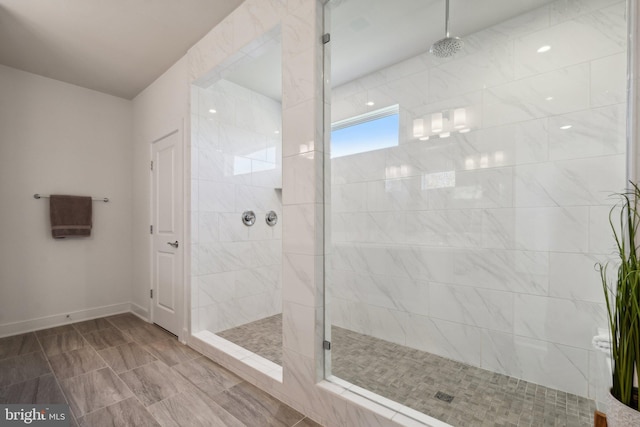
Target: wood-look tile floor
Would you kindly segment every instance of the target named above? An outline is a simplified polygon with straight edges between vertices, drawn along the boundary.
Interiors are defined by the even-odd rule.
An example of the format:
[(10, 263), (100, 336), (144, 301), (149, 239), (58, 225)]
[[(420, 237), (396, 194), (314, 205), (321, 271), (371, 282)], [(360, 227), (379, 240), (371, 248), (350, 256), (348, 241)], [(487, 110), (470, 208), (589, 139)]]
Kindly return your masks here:
[(69, 404), (72, 412), (71, 425), (91, 427), (114, 426), (243, 426), (320, 427), (318, 424), (195, 351), (177, 341), (176, 337), (157, 327), (147, 323), (130, 313), (97, 319), (0, 339), (0, 403)]
[[(331, 356), (332, 374), (349, 382), (455, 426), (463, 427), (534, 426), (593, 427), (593, 414), (596, 408), (592, 400), (458, 362), (429, 353), (392, 343), (345, 329), (333, 326)], [(282, 315), (276, 315), (234, 328), (217, 334), (276, 363), (281, 364), (282, 355)], [(452, 402), (445, 402), (435, 396), (440, 392), (453, 396)]]

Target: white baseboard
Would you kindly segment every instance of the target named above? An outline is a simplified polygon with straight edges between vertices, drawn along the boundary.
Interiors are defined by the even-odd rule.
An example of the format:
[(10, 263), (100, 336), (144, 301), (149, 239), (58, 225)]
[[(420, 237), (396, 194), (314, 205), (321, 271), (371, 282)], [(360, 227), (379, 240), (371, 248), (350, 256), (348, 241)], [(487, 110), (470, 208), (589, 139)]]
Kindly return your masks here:
[(150, 322), (149, 314), (149, 310), (138, 305), (134, 303), (130, 303), (131, 306), (130, 311), (147, 322)]
[(147, 310), (132, 303), (122, 303), (98, 307), (39, 318), (4, 324), (0, 325), (0, 338), (13, 335), (49, 328), (91, 319), (123, 313), (132, 312), (146, 320)]

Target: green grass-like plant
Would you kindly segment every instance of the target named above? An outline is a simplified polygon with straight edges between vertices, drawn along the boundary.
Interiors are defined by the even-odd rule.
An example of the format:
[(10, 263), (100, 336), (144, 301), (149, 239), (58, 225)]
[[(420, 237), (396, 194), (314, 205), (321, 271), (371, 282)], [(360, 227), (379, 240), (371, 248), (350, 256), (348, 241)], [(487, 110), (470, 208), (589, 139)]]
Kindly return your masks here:
[(640, 189), (637, 184), (631, 183), (632, 187), (627, 192), (616, 194), (621, 199), (610, 211), (609, 220), (617, 248), (617, 260), (612, 260), (618, 268), (616, 278), (608, 276), (607, 269), (611, 263), (597, 263), (601, 278), (607, 307), (611, 343), (612, 371), (612, 395), (622, 403), (637, 410), (639, 405), (632, 400), (633, 392), (634, 378), (640, 367), (640, 267), (638, 257), (637, 234), (640, 223), (640, 216), (636, 204), (640, 199)]

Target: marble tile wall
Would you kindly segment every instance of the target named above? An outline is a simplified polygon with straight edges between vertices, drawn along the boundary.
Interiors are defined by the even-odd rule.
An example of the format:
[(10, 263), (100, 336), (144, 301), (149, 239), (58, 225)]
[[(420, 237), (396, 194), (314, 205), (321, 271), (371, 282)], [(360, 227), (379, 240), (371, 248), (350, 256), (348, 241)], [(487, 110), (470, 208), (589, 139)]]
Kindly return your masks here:
[[(351, 392), (347, 383), (324, 381), (322, 340), (324, 296), (324, 257), (334, 248), (324, 247), (323, 227), (335, 219), (322, 216), (323, 192), (320, 184), (323, 150), (323, 93), (322, 66), (323, 0), (247, 0), (188, 51), (189, 70), (187, 85), (202, 77), (271, 29), (281, 25), (283, 49), (283, 155), (290, 164), (305, 163), (314, 172), (303, 174), (304, 183), (294, 181), (295, 175), (284, 179), (283, 192), (291, 191), (284, 210), (294, 215), (283, 230), (283, 301), (283, 311), (290, 311), (283, 319), (283, 335), (287, 337), (283, 353), (284, 378), (280, 380), (241, 360), (232, 353), (220, 350), (209, 340), (204, 341), (191, 334), (189, 343), (234, 372), (326, 426), (352, 425), (357, 426), (423, 425), (440, 426), (446, 425), (422, 414), (397, 412)], [(547, 352), (551, 364), (566, 359), (569, 353), (561, 344), (482, 328), (405, 311), (382, 308), (378, 311), (403, 329), (407, 340), (437, 346), (438, 352), (467, 354), (463, 341), (466, 336), (474, 346), (468, 357), (478, 360), (477, 351), (493, 346), (496, 357), (504, 349), (517, 344), (523, 353), (536, 348), (530, 355), (540, 367)], [(478, 256), (490, 255), (498, 277), (506, 273), (519, 288), (530, 289), (537, 295), (548, 286), (566, 293), (576, 292), (578, 284), (569, 289), (562, 288), (563, 275), (556, 275), (556, 284), (552, 286), (544, 259), (548, 260), (550, 269), (562, 268), (563, 258), (551, 259), (553, 252), (509, 249), (509, 234), (491, 234), (488, 227), (501, 227), (501, 215), (509, 217), (514, 206), (498, 207), (481, 207), (496, 219), (493, 223), (483, 221), (482, 241), (501, 249), (495, 253), (482, 250)], [(504, 42), (602, 8), (602, 0), (577, 1), (566, 0), (478, 33), (466, 41), (469, 49), (476, 49), (492, 41)], [(536, 137), (538, 130), (548, 128), (549, 116), (494, 127), (508, 137), (499, 141), (513, 156), (505, 168), (549, 160), (549, 140)], [(469, 281), (473, 279), (473, 271), (457, 266), (456, 248), (406, 246), (402, 253), (408, 261), (396, 264), (409, 278), (433, 275), (436, 283), (447, 285), (447, 281), (440, 279), (453, 273)], [(601, 94), (590, 97), (589, 102), (599, 106), (623, 103), (617, 95), (625, 90), (623, 86), (611, 87), (605, 76), (624, 75), (624, 71), (605, 68), (617, 60), (604, 57), (591, 61), (589, 90)], [(479, 108), (483, 105), (482, 90), (461, 94), (453, 99), (434, 99), (425, 104), (410, 91), (403, 91), (405, 110), (411, 106), (410, 116), (459, 103)], [(606, 213), (607, 205), (589, 207), (589, 245), (602, 245), (607, 231), (593, 218)], [(563, 255), (577, 255), (570, 261), (579, 266), (607, 251), (594, 253), (558, 252)], [(404, 76), (411, 75), (415, 63), (435, 66), (427, 56), (420, 56), (400, 66), (409, 66)], [(494, 357), (496, 366), (522, 366), (522, 360)], [(481, 162), (482, 148), (462, 143), (474, 161)], [(503, 283), (489, 280), (496, 274), (488, 267), (480, 276), (484, 283)], [(469, 203), (470, 189), (458, 192), (457, 203)], [(359, 92), (358, 85), (342, 87), (344, 97)], [(327, 305), (342, 307), (351, 302), (345, 299), (327, 300)], [(474, 133), (486, 136), (485, 144), (491, 145), (491, 127)], [(429, 81), (419, 77), (411, 81), (419, 88), (429, 87)], [(343, 107), (350, 116), (350, 103), (333, 106), (336, 113)], [(310, 193), (303, 194), (292, 189), (304, 184)], [(594, 360), (588, 353), (588, 370), (595, 371)], [(361, 233), (362, 228), (342, 230), (342, 234)], [(410, 126), (405, 117), (401, 132), (408, 134)], [(298, 340), (297, 335), (315, 336), (315, 340)], [(402, 215), (402, 210), (389, 210), (380, 213)], [(190, 191), (191, 201), (197, 200), (198, 193)], [(608, 0), (605, 5), (616, 5), (620, 0)], [(580, 369), (571, 371), (573, 376), (582, 376)], [(599, 72), (602, 77), (599, 84), (593, 79)], [(469, 173), (483, 172), (469, 166)], [(386, 162), (386, 154), (374, 161)], [(587, 299), (593, 299), (593, 292), (586, 292)], [(430, 157), (422, 156), (420, 162), (428, 162)], [(384, 75), (379, 87), (385, 90)], [(490, 184), (492, 176), (487, 174), (485, 180)], [(453, 282), (458, 286), (469, 286), (464, 283)], [(422, 73), (429, 79), (429, 69)], [(388, 233), (383, 226), (378, 233)], [(197, 259), (198, 253), (195, 247), (193, 257)], [(537, 365), (530, 364), (528, 373)], [(566, 268), (565, 275), (573, 273)]]
[[(593, 397), (597, 394), (590, 369), (597, 359), (590, 343), (598, 328), (607, 326), (596, 262), (606, 260), (613, 248), (607, 219), (611, 193), (624, 190), (626, 155), (626, 1), (601, 0), (582, 2), (560, 0), (496, 26), (465, 37), (465, 51), (454, 58), (442, 60), (424, 54), (332, 89), (332, 122), (398, 103), (400, 110), (400, 139), (397, 147), (331, 159), (331, 247), (327, 270), (332, 322), (338, 326), (579, 395)], [(426, 142), (413, 136), (413, 120), (438, 112), (466, 107), (468, 133), (453, 132), (447, 139), (432, 134)], [(536, 52), (543, 44), (552, 46), (547, 53)], [(366, 107), (363, 99), (376, 101), (375, 107)]]
[[(192, 263), (191, 293), (192, 327), (194, 331), (205, 330), (217, 332), (276, 314), (281, 312), (282, 207), (281, 194), (282, 181), (281, 103), (226, 80), (220, 80), (206, 88), (192, 87), (191, 187), (192, 199), (191, 221)], [(244, 210), (254, 210), (257, 222), (249, 228), (240, 219)], [(266, 213), (273, 209), (281, 219), (275, 227), (268, 226), (264, 220)]]
[[(189, 343), (239, 375), (326, 426), (346, 425), (348, 418), (362, 415), (361, 421), (349, 425), (383, 426), (402, 425), (404, 418), (396, 422), (391, 419), (404, 416), (370, 402), (362, 402), (345, 388), (322, 381), (324, 354), (322, 349), (324, 276), (323, 272), (324, 258), (323, 235), (324, 229), (322, 175), (324, 122), (323, 117), (323, 46), (320, 41), (324, 26), (323, 0), (246, 0), (228, 17), (188, 51), (189, 83), (205, 78), (237, 53), (275, 28), (282, 28), (283, 111), (282, 154), (285, 163), (296, 170), (310, 169), (300, 177), (289, 174), (283, 177), (283, 219), (282, 240), (283, 272), (283, 373), (275, 377), (257, 365), (247, 363), (235, 354), (222, 348), (210, 337), (203, 341), (199, 336), (210, 332), (192, 333), (198, 326), (193, 324)], [(199, 196), (191, 191), (192, 202)]]

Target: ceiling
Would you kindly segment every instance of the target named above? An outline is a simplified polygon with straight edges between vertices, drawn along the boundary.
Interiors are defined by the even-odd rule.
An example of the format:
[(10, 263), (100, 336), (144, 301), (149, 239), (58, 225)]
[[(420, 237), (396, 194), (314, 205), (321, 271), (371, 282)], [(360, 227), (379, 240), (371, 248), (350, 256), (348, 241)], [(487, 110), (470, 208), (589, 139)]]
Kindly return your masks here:
[[(333, 0), (331, 4), (332, 80), (334, 86), (338, 86), (370, 72), (375, 71), (427, 51), (433, 43), (445, 36), (445, 0)], [(452, 36), (464, 37), (518, 16), (552, 2), (549, 0), (451, 0), (449, 29)]]
[(241, 4), (243, 0), (0, 0), (0, 64), (127, 99), (132, 99), (186, 53), (189, 48)]
[[(239, 5), (244, 0), (0, 0), (0, 64), (125, 98), (132, 99), (186, 53), (190, 47)], [(427, 51), (431, 44), (444, 36), (444, 0), (331, 0), (332, 85), (336, 86), (366, 74)], [(546, 0), (451, 0), (450, 29), (452, 35), (463, 37), (532, 10), (550, 2)], [(245, 63), (231, 80), (276, 99), (281, 91), (281, 70), (280, 49), (273, 49), (251, 63)]]
[[(333, 0), (329, 2), (331, 19), (331, 83), (334, 88), (357, 78), (427, 51), (434, 42), (444, 37), (445, 27), (445, 0)], [(450, 31), (452, 36), (464, 37), (536, 9), (550, 2), (550, 0), (450, 0)], [(273, 49), (264, 53), (253, 61), (241, 63), (226, 79), (277, 100), (281, 99), (281, 73), (280, 50)]]

